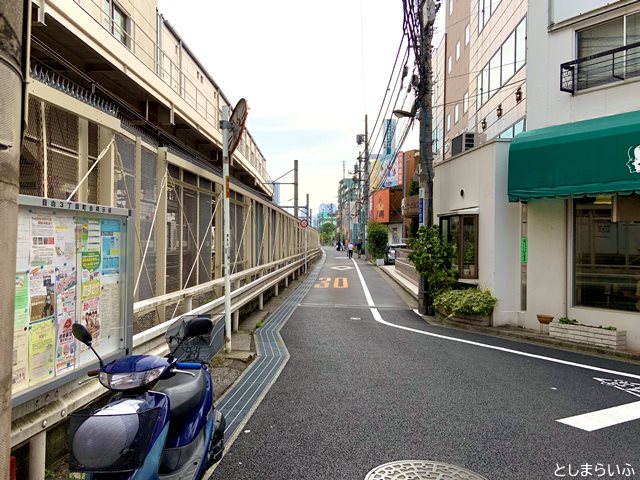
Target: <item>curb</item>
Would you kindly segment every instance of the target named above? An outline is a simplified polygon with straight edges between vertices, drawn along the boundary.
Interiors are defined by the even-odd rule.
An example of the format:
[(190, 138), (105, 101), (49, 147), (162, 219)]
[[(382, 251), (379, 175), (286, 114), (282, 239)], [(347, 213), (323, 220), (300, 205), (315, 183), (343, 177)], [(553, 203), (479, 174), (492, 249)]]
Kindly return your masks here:
[[(495, 327), (484, 327), (464, 324), (448, 321), (440, 322), (433, 317), (420, 315), (425, 321), (432, 325), (448, 328), (473, 332), (490, 336), (520, 340), (528, 343), (542, 345), (607, 358), (613, 360), (623, 361), (640, 364), (640, 353), (636, 353), (625, 351), (619, 351), (602, 348), (597, 347), (575, 342), (569, 342), (549, 337), (533, 336), (524, 332), (518, 332), (510, 329), (518, 327), (512, 327), (508, 330)], [(399, 286), (404, 290), (417, 299), (417, 296), (405, 285), (396, 278), (393, 274), (382, 268), (378, 269), (394, 281)]]

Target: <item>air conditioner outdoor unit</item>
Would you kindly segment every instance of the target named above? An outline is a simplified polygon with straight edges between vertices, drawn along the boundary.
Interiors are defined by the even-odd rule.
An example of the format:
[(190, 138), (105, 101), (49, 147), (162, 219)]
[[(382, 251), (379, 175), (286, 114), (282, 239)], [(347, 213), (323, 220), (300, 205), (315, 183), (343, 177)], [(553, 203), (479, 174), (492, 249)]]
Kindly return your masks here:
[(480, 143), (480, 134), (476, 132), (465, 132), (453, 138), (451, 142), (451, 156), (455, 156), (464, 152), (479, 145)]

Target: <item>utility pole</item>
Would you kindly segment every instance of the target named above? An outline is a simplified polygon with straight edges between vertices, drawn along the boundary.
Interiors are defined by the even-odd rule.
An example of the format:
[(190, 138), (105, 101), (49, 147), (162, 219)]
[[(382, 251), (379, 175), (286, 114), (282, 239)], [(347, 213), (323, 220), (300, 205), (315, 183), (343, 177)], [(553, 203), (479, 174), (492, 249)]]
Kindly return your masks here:
[(365, 134), (364, 143), (365, 147), (364, 158), (364, 176), (365, 180), (363, 190), (363, 205), (364, 217), (362, 235), (363, 249), (365, 253), (365, 259), (368, 252), (368, 243), (366, 239), (366, 226), (369, 220), (369, 155), (368, 122), (368, 117), (365, 113)]
[(304, 232), (305, 236), (304, 245), (305, 253), (304, 251), (305, 266), (304, 268), (305, 274), (308, 270), (307, 252), (308, 250), (308, 227), (309, 229), (311, 218), (310, 220), (309, 203), (309, 195), (307, 192), (306, 197), (306, 211), (307, 227), (305, 227)]
[(297, 220), (298, 216), (298, 160), (294, 160), (294, 216)]
[[(433, 168), (432, 135), (432, 52), (433, 27), (440, 4), (433, 0), (425, 0), (426, 8), (419, 9), (421, 30), (420, 61), (420, 76), (418, 98), (421, 113), (420, 122), (420, 174), (419, 178), (420, 190), (420, 224), (429, 227), (433, 224)], [(421, 275), (419, 281), (418, 307), (421, 314), (429, 314), (433, 308), (433, 300), (430, 296), (426, 277)]]
[(0, 338), (0, 478), (8, 479), (10, 474), (11, 422), (12, 403), (11, 398), (13, 358), (13, 344), (17, 231), (19, 180), (19, 164), (24, 114), (24, 95), (28, 63), (29, 28), (31, 3), (23, 0), (0, 2), (0, 40), (0, 111), (2, 115), (0, 122), (0, 210), (0, 227), (2, 231), (0, 238), (0, 247), (2, 251), (0, 258), (0, 330), (2, 334)]

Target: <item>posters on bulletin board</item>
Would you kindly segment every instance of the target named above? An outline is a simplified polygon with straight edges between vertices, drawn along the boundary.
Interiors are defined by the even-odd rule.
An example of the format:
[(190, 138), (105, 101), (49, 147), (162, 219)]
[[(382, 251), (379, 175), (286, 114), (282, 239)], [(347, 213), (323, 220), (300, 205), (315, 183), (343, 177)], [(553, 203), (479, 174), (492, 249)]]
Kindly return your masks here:
[(126, 232), (120, 217), (83, 218), (72, 211), (52, 211), (45, 209), (20, 207), (18, 219), (18, 242), (17, 246), (12, 393), (45, 383), (52, 378), (72, 372), (82, 363), (96, 361), (88, 351), (86, 355), (71, 333), (73, 324), (79, 322), (85, 325), (94, 338), (93, 344), (103, 356), (122, 348), (124, 327), (121, 309), (123, 289), (122, 246)]

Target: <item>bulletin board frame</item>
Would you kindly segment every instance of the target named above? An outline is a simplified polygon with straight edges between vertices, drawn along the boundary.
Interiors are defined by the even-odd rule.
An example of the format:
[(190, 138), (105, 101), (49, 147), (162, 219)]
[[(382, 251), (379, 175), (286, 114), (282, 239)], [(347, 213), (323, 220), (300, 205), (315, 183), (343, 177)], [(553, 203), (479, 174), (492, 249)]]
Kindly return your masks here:
[(16, 261), (16, 309), (14, 317), (14, 352), (12, 394), (12, 403), (14, 407), (47, 394), (86, 375), (87, 371), (97, 366), (98, 361), (91, 351), (72, 338), (70, 326), (74, 323), (83, 323), (94, 336), (94, 346), (105, 362), (130, 354), (133, 344), (133, 300), (135, 229), (133, 210), (123, 208), (23, 195), (19, 195), (17, 256)]

